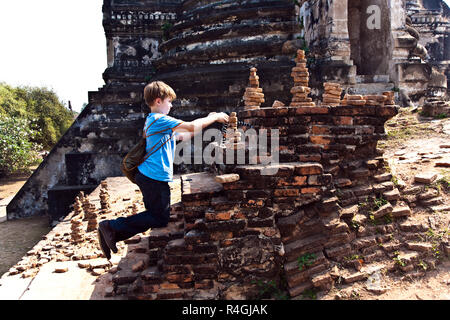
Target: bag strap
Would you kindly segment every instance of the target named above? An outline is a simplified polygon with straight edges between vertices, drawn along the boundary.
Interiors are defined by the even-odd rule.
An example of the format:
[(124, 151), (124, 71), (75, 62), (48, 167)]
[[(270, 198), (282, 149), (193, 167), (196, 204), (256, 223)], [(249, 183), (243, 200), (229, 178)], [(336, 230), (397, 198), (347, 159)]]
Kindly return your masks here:
[[(156, 152), (162, 147), (170, 140), (171, 140), (173, 136), (173, 131), (171, 135), (171, 136), (155, 150), (153, 152), (153, 150), (156, 146), (159, 143), (157, 143), (151, 148), (147, 154), (139, 164), (134, 167), (130, 169), (125, 169), (128, 171), (134, 170), (136, 168), (141, 164), (147, 160), (149, 156), (150, 156)], [(152, 134), (146, 135), (147, 130), (159, 119), (162, 117), (159, 117), (156, 119), (149, 125), (145, 129), (143, 133), (143, 139), (147, 139), (146, 138), (163, 132), (167, 130), (167, 129), (162, 130), (154, 133)], [(125, 161), (128, 156), (128, 155), (124, 158), (123, 162), (125, 162)]]

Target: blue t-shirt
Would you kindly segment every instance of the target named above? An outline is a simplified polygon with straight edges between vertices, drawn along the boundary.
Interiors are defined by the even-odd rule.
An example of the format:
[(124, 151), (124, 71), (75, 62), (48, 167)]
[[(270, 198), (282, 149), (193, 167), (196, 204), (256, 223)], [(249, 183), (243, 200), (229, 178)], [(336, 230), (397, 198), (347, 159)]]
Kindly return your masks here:
[(151, 113), (147, 116), (144, 128), (144, 134), (146, 138), (146, 152), (151, 154), (142, 164), (138, 166), (139, 171), (144, 175), (154, 180), (171, 182), (173, 178), (173, 165), (175, 154), (176, 143), (175, 138), (175, 133), (171, 130), (179, 125), (184, 121), (182, 121), (160, 113)]

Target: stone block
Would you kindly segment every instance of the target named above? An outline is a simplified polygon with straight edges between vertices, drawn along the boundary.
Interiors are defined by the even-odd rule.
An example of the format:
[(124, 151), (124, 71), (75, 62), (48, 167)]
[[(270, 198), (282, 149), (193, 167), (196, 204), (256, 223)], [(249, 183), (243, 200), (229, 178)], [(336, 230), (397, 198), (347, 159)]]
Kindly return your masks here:
[(393, 208), (392, 212), (392, 216), (395, 217), (399, 217), (410, 216), (411, 214), (411, 210), (409, 206), (405, 205), (406, 206), (398, 206), (394, 208)]
[(301, 254), (307, 250), (312, 250), (310, 249), (321, 247), (326, 241), (327, 240), (325, 236), (321, 235), (315, 235), (309, 237), (294, 241), (286, 245), (285, 246), (286, 257), (287, 257), (289, 261), (292, 258), (296, 259), (296, 256)]
[(410, 242), (405, 243), (407, 244), (408, 249), (416, 251), (425, 252), (431, 252), (432, 248), (432, 244), (430, 243), (424, 243)]
[(429, 184), (433, 183), (436, 179), (437, 177), (437, 173), (433, 172), (425, 172), (427, 173), (422, 173), (418, 174), (414, 177), (414, 181), (420, 183)]
[(220, 175), (215, 177), (215, 181), (223, 184), (226, 183), (230, 183), (235, 182), (240, 180), (240, 178), (239, 174), (226, 174), (224, 175)]
[(389, 203), (385, 205), (384, 205), (374, 212), (373, 213), (373, 217), (376, 219), (380, 218), (392, 212), (393, 210), (393, 208), (391, 204)]
[(327, 271), (316, 275), (315, 274), (312, 278), (311, 276), (311, 281), (314, 287), (315, 287), (324, 288), (322, 289), (330, 288), (333, 282), (333, 280), (329, 272)]
[(353, 205), (345, 207), (344, 207), (340, 213), (340, 218), (343, 219), (348, 219), (346, 218), (352, 219), (358, 212), (358, 205)]
[(346, 244), (342, 246), (329, 248), (325, 249), (325, 253), (328, 258), (332, 258), (334, 259), (342, 257), (347, 255), (351, 252), (351, 248), (350, 244)]
[(365, 280), (368, 276), (366, 273), (362, 272), (358, 272), (351, 274), (347, 275), (343, 275), (344, 282), (348, 284), (348, 283), (352, 283), (358, 281)]
[(392, 177), (392, 174), (388, 173), (384, 173), (384, 174), (377, 175), (373, 177), (376, 180), (374, 181), (380, 182), (391, 181)]
[(385, 192), (384, 191), (383, 196), (386, 200), (390, 201), (399, 200), (400, 198), (400, 193), (398, 189), (396, 187), (394, 190)]

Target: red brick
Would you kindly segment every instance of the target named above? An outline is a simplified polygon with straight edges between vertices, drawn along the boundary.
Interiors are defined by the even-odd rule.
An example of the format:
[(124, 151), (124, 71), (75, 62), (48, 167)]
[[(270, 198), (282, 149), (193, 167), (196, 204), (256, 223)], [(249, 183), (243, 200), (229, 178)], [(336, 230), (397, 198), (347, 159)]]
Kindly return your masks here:
[(298, 196), (300, 192), (299, 191), (298, 189), (275, 189), (274, 192), (274, 196), (279, 197), (289, 197)]
[(296, 110), (296, 114), (328, 114), (329, 112), (329, 107), (297, 107)]
[(303, 164), (297, 164), (295, 169), (295, 173), (299, 175), (308, 175), (319, 174), (323, 173), (323, 168), (321, 164), (315, 163), (305, 163)]
[(388, 118), (395, 116), (398, 112), (398, 107), (396, 106), (378, 106), (376, 109), (376, 115), (379, 116), (386, 117), (390, 117)]
[(326, 145), (330, 144), (332, 141), (332, 137), (328, 136), (311, 135), (309, 138), (311, 142), (315, 144)]
[(171, 283), (178, 283), (189, 282), (193, 281), (192, 275), (188, 274), (184, 274), (168, 273), (166, 276), (167, 281)]
[(334, 117), (334, 123), (340, 125), (353, 125), (353, 117), (347, 116), (336, 116), (338, 117)]
[(222, 221), (231, 219), (232, 211), (228, 211), (224, 212), (209, 212), (205, 213), (205, 219), (208, 221)]
[(319, 193), (321, 189), (319, 188), (313, 187), (309, 187), (307, 188), (302, 188), (301, 191), (302, 194), (312, 194)]
[(313, 125), (311, 129), (311, 132), (314, 134), (330, 134), (330, 128), (326, 126), (321, 126)]
[(300, 161), (303, 162), (319, 162), (321, 160), (322, 156), (319, 154), (315, 154), (303, 155), (304, 154), (300, 155)]

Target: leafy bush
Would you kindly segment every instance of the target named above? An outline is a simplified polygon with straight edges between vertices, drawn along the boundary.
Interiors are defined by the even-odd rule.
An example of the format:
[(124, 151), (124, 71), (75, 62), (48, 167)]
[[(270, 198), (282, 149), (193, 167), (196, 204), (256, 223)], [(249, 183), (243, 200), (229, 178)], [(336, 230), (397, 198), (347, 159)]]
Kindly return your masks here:
[(39, 144), (33, 143), (29, 140), (36, 136), (37, 131), (32, 128), (31, 122), (25, 119), (0, 115), (0, 170), (7, 174), (10, 174), (25, 169), (34, 164), (38, 163), (40, 159), (37, 151), (42, 147)]

